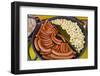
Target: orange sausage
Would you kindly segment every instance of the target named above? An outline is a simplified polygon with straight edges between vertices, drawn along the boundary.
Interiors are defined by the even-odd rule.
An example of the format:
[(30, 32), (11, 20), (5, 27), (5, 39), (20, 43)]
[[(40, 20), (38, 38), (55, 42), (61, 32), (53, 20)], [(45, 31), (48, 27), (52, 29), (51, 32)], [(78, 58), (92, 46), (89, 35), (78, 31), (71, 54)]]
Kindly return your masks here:
[(59, 34), (56, 35), (58, 36), (65, 42), (66, 42), (65, 38), (61, 35)]
[(34, 43), (36, 50), (39, 51), (40, 50), (37, 42), (38, 42), (38, 38), (35, 38)]
[(38, 40), (38, 45), (41, 51), (46, 52), (51, 52), (51, 49), (47, 49), (41, 44), (41, 40)]
[(74, 55), (72, 54), (68, 56), (62, 56), (64, 57), (53, 55), (55, 54), (50, 54), (49, 56), (54, 59), (70, 59), (74, 58)]
[(59, 53), (55, 51), (57, 50), (53, 50), (53, 48), (51, 52), (55, 55), (60, 56), (68, 56), (74, 53), (72, 52), (74, 51), (70, 51), (67, 53)]
[(52, 38), (53, 42), (59, 45), (62, 43), (62, 40), (57, 39), (55, 36), (51, 35), (51, 40)]

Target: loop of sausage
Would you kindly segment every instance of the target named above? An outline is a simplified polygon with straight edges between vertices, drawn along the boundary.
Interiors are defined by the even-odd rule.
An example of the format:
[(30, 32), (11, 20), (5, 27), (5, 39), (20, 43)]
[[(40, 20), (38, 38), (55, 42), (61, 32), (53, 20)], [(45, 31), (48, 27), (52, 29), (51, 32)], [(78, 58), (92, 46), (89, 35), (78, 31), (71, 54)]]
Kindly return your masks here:
[[(43, 42), (48, 42), (52, 40), (49, 38), (47, 39), (42, 39)], [(40, 37), (39, 39), (41, 39)]]
[(53, 42), (48, 42), (50, 43), (44, 42), (43, 41), (43, 45), (48, 46), (53, 44)]
[(66, 46), (64, 44), (66, 43), (61, 43), (60, 48), (60, 52), (63, 53), (64, 53), (65, 49), (66, 48), (68, 47), (64, 47)]
[(52, 48), (54, 45), (54, 43), (50, 44), (42, 44), (47, 48)]
[(41, 26), (37, 34), (36, 33), (36, 37), (39, 37), (40, 31), (42, 28)]
[(52, 33), (51, 37), (52, 41), (57, 44), (60, 45), (62, 42), (62, 40), (57, 39)]
[(74, 51), (70, 51), (67, 53), (60, 53), (55, 50), (51, 49), (53, 50), (51, 51), (54, 55), (61, 56), (66, 56), (66, 57), (74, 53), (72, 52)]
[(43, 36), (39, 36), (40, 39), (44, 39), (45, 40), (50, 39), (50, 37), (46, 36), (47, 37)]
[(41, 36), (38, 37), (41, 39), (46, 39), (44, 40), (49, 39), (49, 37)]
[(41, 51), (46, 52), (51, 52), (51, 49), (47, 49), (41, 44), (41, 40), (38, 40), (38, 45)]
[(46, 34), (46, 32), (44, 30), (45, 33), (41, 33), (40, 31), (39, 37), (43, 39), (47, 39), (50, 38), (50, 34)]
[(51, 49), (57, 50), (55, 51), (59, 52), (59, 45), (53, 45), (55, 46)]
[(70, 59), (74, 58), (74, 54), (72, 54), (68, 56), (58, 56), (51, 53), (49, 56), (50, 57), (54, 59)]
[(54, 46), (54, 44), (52, 40), (45, 41), (44, 42), (42, 38), (41, 40), (41, 42), (46, 48), (50, 48)]
[(45, 35), (51, 34), (53, 32), (52, 29), (55, 29), (50, 27), (46, 28), (47, 24), (46, 26), (42, 25), (41, 28), (42, 28), (40, 32), (44, 34)]
[(43, 39), (41, 39), (41, 42), (44, 44), (49, 44), (54, 42), (51, 40), (51, 39), (47, 41), (46, 41)]
[(66, 42), (65, 38), (61, 35), (59, 34), (56, 35), (58, 36), (64, 41), (62, 42)]
[(35, 38), (34, 43), (36, 50), (39, 51), (40, 50), (37, 42), (38, 42), (38, 38)]
[(45, 26), (41, 26), (42, 30), (41, 28), (40, 32), (45, 35), (51, 34), (49, 33), (43, 28)]
[(40, 34), (40, 36), (49, 37), (50, 39), (50, 34), (44, 34), (40, 32), (39, 36)]
[(52, 25), (48, 20), (47, 23), (43, 26), (45, 26), (45, 29), (51, 29), (55, 27), (53, 26)]
[(69, 50), (69, 45), (68, 47), (67, 43), (65, 43), (61, 46), (63, 46), (63, 52), (66, 53), (71, 50)]
[[(71, 59), (75, 57), (76, 52), (73, 51), (66, 41), (66, 40), (62, 35), (58, 34), (58, 29), (51, 24), (51, 23), (46, 20), (44, 23), (45, 24), (42, 24), (38, 32), (34, 41), (34, 44), (37, 50), (40, 50), (40, 53), (44, 59), (50, 59), (48, 60), (53, 59)], [(58, 37), (61, 39), (56, 38)]]

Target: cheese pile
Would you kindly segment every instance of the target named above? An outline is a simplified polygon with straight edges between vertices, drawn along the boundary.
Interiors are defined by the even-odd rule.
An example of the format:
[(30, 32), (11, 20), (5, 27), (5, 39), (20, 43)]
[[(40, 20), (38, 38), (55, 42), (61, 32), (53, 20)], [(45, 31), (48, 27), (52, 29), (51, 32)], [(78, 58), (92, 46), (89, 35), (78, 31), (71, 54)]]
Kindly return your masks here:
[(76, 51), (79, 53), (80, 53), (80, 52), (84, 47), (84, 43), (85, 43), (84, 39), (85, 37), (83, 33), (82, 32), (82, 31), (78, 25), (77, 22), (72, 22), (71, 20), (61, 19), (57, 19), (50, 21), (54, 24), (59, 25), (63, 28), (62, 29), (66, 30), (67, 34), (68, 33), (70, 37), (70, 41), (71, 45), (73, 45), (74, 46)]

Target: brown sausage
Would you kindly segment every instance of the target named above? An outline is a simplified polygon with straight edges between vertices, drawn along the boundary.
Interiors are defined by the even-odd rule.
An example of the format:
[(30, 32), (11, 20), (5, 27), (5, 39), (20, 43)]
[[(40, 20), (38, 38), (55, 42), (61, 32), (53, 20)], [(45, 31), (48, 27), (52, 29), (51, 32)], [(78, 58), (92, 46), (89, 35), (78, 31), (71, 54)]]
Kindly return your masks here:
[(39, 36), (40, 35), (41, 36), (50, 37), (50, 34), (44, 34), (40, 32)]
[(43, 39), (41, 39), (42, 44), (47, 48), (52, 48), (50, 47), (54, 46), (54, 44), (52, 40), (47, 41), (43, 41)]
[(47, 35), (52, 33), (52, 30), (47, 31), (49, 30), (47, 29), (45, 29), (44, 25), (40, 31), (42, 34)]
[(38, 40), (38, 45), (41, 51), (46, 52), (51, 52), (51, 49), (47, 49), (41, 44), (41, 40)]
[(40, 38), (43, 39), (47, 39), (51, 37), (48, 35), (42, 35), (40, 32)]
[(45, 28), (47, 29), (49, 29), (52, 28), (50, 29), (54, 28), (52, 24), (51, 24), (48, 20), (46, 24), (45, 22)]
[(68, 56), (62, 56), (64, 57), (53, 55), (55, 54), (50, 54), (49, 56), (54, 59), (71, 59), (75, 56), (72, 54)]
[(59, 34), (56, 35), (58, 36), (64, 41), (62, 42), (66, 42), (65, 38), (61, 35)]
[(57, 50), (55, 51), (59, 52), (59, 45), (53, 45), (55, 46), (51, 49)]
[(68, 44), (69, 43), (65, 43), (65, 48), (66, 46), (65, 51), (66, 52), (70, 51)]
[(35, 38), (34, 43), (36, 50), (39, 51), (40, 50), (37, 42), (38, 42), (38, 38)]
[[(74, 57), (75, 55), (74, 51), (73, 51), (69, 45), (67, 44), (65, 39), (62, 35), (58, 34), (58, 32), (57, 28), (53, 26), (50, 22), (46, 21), (45, 22), (45, 23), (41, 25), (41, 26), (38, 33), (37, 34), (38, 40), (35, 40), (34, 42), (36, 49), (38, 45), (38, 49), (40, 50), (40, 53), (44, 59), (70, 59)], [(59, 37), (61, 38), (59, 39), (57, 38), (56, 35)]]
[(47, 41), (46, 41), (43, 39), (41, 39), (41, 42), (44, 44), (50, 44), (54, 42), (51, 40), (51, 39)]
[(67, 53), (59, 53), (55, 51), (57, 50), (53, 50), (53, 48), (51, 52), (55, 55), (60, 56), (68, 56), (74, 53), (72, 52), (74, 51), (70, 51)]
[(42, 25), (41, 25), (39, 30), (37, 34), (36, 33), (36, 37), (38, 37), (40, 33), (41, 28), (42, 30)]
[(55, 36), (51, 35), (51, 38), (53, 42), (59, 45), (62, 43), (62, 40), (57, 39)]
[(63, 46), (63, 52), (66, 53), (71, 50), (68, 49), (67, 43), (64, 43)]
[(48, 49), (53, 47), (55, 45), (53, 43), (49, 45), (45, 45), (44, 43), (44, 46)]
[(63, 53), (64, 51), (64, 47), (65, 49), (64, 43), (61, 43), (60, 48), (60, 52)]

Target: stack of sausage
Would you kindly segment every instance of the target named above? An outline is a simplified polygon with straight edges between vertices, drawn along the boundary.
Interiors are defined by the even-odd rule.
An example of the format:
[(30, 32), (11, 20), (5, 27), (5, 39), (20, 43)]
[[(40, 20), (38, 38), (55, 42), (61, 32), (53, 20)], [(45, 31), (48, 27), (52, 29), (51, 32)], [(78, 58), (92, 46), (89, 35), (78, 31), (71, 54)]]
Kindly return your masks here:
[(68, 44), (64, 37), (60, 34), (56, 26), (55, 28), (55, 25), (52, 25), (49, 21), (45, 21), (41, 26), (34, 40), (33, 41), (36, 49), (41, 55), (44, 59), (50, 60), (55, 59), (53, 60), (60, 59), (70, 59), (75, 58), (76, 54), (76, 52), (72, 50), (70, 46)]

